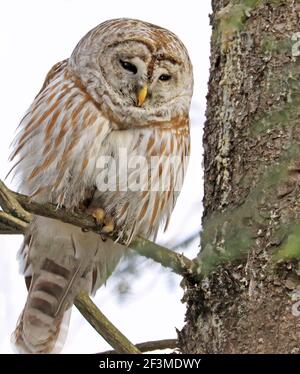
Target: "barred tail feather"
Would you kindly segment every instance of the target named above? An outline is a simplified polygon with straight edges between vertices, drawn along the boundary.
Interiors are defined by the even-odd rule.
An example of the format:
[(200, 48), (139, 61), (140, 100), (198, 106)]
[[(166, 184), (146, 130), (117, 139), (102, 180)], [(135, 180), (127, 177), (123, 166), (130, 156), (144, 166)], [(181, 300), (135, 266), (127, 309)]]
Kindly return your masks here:
[(72, 309), (70, 307), (63, 315), (63, 317), (54, 334), (52, 341), (48, 340), (44, 346), (44, 347), (48, 346), (52, 348), (44, 350), (42, 345), (30, 344), (26, 339), (23, 332), (23, 312), (21, 315), (14, 333), (12, 335), (11, 341), (15, 353), (24, 354), (45, 353), (49, 353), (56, 354), (60, 353), (63, 347), (67, 337)]
[(67, 335), (68, 328), (71, 312), (71, 307), (75, 296), (74, 291), (78, 285), (78, 276), (80, 273), (80, 265), (72, 272), (64, 267), (46, 259), (42, 270), (38, 277), (32, 280), (25, 307), (20, 317), (15, 331), (12, 337), (12, 341), (19, 353), (60, 353)]

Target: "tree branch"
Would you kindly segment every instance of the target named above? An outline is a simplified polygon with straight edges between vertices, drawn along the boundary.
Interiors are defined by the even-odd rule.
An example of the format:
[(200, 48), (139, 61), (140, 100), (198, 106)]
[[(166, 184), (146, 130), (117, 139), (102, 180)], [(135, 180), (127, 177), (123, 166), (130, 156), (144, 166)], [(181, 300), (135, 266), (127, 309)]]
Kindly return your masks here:
[[(135, 346), (143, 353), (157, 350), (172, 349), (176, 349), (178, 344), (178, 343), (177, 339), (166, 339), (164, 340), (150, 341), (136, 344)], [(102, 355), (115, 354), (119, 353), (115, 350), (110, 350), (108, 351), (97, 353)]]
[(86, 293), (82, 292), (76, 298), (74, 304), (82, 314), (87, 320), (104, 339), (115, 349), (116, 353), (127, 354), (139, 354), (142, 352), (134, 345), (112, 324), (97, 307), (92, 301)]
[[(92, 217), (79, 210), (69, 210), (50, 203), (41, 204), (31, 200), (29, 197), (12, 191), (7, 188), (1, 180), (0, 182), (0, 204), (4, 211), (2, 217), (0, 214), (0, 224), (4, 224), (6, 228), (2, 233), (0, 225), (0, 234), (7, 233), (11, 230), (15, 233), (23, 233), (26, 228), (26, 224), (32, 219), (32, 214), (59, 220), (97, 233), (101, 233), (101, 227), (97, 225)], [(150, 258), (159, 263), (163, 266), (171, 269), (176, 273), (186, 278), (195, 279), (199, 277), (195, 270), (196, 266), (193, 261), (184, 256), (141, 237), (137, 237), (131, 242), (130, 247), (141, 255)], [(111, 239), (117, 240), (116, 236)]]
[(163, 266), (172, 269), (172, 271), (186, 278), (195, 280), (199, 277), (196, 271), (196, 264), (191, 260), (182, 254), (177, 253), (164, 247), (157, 244), (141, 237), (137, 237), (130, 243), (130, 248), (134, 250), (144, 257), (150, 258), (156, 262), (160, 263)]

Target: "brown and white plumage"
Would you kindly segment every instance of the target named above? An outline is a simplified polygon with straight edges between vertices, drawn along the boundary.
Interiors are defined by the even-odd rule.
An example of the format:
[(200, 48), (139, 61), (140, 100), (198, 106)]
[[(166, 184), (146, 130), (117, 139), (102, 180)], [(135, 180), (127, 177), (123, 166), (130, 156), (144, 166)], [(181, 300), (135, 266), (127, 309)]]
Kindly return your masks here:
[[(129, 243), (136, 234), (149, 238), (154, 238), (162, 221), (168, 222), (183, 181), (189, 153), (189, 110), (193, 84), (192, 69), (186, 49), (174, 34), (157, 26), (137, 20), (118, 19), (102, 23), (82, 38), (69, 59), (56, 64), (47, 75), (44, 85), (22, 120), (14, 144), (12, 159), (16, 159), (14, 170), (19, 183), (19, 190), (40, 202), (50, 201), (71, 208), (76, 208), (85, 201), (89, 201), (90, 207), (101, 207), (114, 220), (119, 237), (124, 242)], [(62, 319), (66, 321), (75, 296), (82, 290), (94, 293), (111, 273), (122, 255), (123, 247), (109, 239), (103, 242), (100, 236), (60, 222), (36, 216), (26, 235), (20, 253), (24, 274), (30, 282), (27, 302), (19, 320), (13, 339), (18, 351), (26, 353), (41, 353), (56, 352), (62, 335)], [(100, 167), (99, 160), (103, 160), (109, 157), (107, 167)], [(144, 163), (143, 167), (137, 168), (135, 162), (141, 159)], [(126, 157), (128, 168), (123, 164)], [(139, 173), (138, 189), (136, 181)]]

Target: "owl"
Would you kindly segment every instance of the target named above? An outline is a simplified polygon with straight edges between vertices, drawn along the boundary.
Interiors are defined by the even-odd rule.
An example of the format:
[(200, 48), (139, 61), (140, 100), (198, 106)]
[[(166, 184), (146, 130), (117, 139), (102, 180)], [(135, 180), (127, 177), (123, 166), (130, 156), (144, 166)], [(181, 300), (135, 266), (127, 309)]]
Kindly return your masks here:
[[(62, 348), (68, 327), (71, 308), (77, 294), (82, 291), (92, 294), (104, 283), (117, 265), (126, 247), (137, 234), (154, 240), (161, 223), (167, 225), (182, 185), (187, 166), (190, 147), (189, 124), (189, 111), (193, 88), (192, 66), (186, 48), (176, 35), (165, 29), (143, 21), (131, 19), (115, 19), (102, 23), (87, 33), (79, 42), (69, 58), (54, 65), (46, 77), (44, 84), (20, 123), (13, 145), (14, 175), (18, 183), (18, 190), (40, 203), (49, 202), (71, 209), (80, 209), (92, 215), (101, 226), (103, 235), (99, 235), (62, 222), (39, 216), (35, 216), (26, 233), (19, 254), (21, 269), (24, 275), (28, 291), (28, 297), (12, 337), (13, 343), (19, 353), (58, 353)], [(112, 241), (111, 233), (118, 239)]]

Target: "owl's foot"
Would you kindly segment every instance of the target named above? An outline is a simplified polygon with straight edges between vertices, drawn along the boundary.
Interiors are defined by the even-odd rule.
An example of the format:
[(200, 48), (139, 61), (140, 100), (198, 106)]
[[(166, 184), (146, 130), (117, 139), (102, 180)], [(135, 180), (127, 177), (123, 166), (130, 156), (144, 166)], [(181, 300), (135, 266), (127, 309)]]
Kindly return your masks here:
[(112, 217), (108, 216), (102, 208), (89, 207), (86, 211), (89, 214), (95, 219), (97, 225), (101, 226), (101, 234), (107, 235), (111, 235), (115, 229), (115, 225), (113, 220)]
[(101, 231), (104, 234), (108, 234), (106, 235), (112, 234), (115, 228), (115, 226), (114, 222), (112, 218), (108, 216), (106, 216), (104, 220), (104, 224)]
[(105, 215), (105, 211), (101, 208), (97, 208), (91, 207), (87, 209), (87, 213), (91, 215), (95, 220), (98, 225), (102, 225), (104, 223)]

